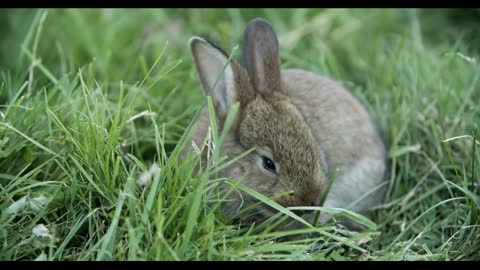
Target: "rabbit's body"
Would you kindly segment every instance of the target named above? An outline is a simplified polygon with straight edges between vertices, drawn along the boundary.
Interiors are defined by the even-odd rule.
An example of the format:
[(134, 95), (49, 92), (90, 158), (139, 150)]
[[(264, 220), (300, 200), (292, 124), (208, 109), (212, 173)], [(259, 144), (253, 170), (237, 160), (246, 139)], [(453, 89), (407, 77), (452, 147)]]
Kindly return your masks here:
[[(245, 31), (244, 53), (246, 70), (234, 60), (228, 64), (212, 94), (218, 125), (221, 129), (227, 113), (233, 103), (240, 102), (240, 108), (233, 125), (222, 146), (221, 153), (233, 159), (254, 146), (256, 150), (221, 171), (222, 176), (234, 179), (264, 195), (271, 197), (281, 194), (275, 200), (285, 206), (314, 206), (319, 204), (322, 195), (331, 180), (336, 178), (325, 202), (326, 207), (344, 208), (361, 213), (380, 203), (385, 190), (379, 187), (383, 184), (386, 163), (384, 145), (367, 110), (347, 91), (335, 81), (308, 71), (297, 69), (281, 70), (278, 52), (278, 41), (272, 27), (265, 20), (253, 20)], [(190, 44), (199, 76), (206, 93), (210, 90), (227, 61), (228, 55), (221, 49), (203, 39), (196, 37), (191, 39)], [(223, 203), (222, 208), (227, 215), (235, 215), (258, 200), (245, 193), (233, 191), (229, 196), (230, 201)], [(192, 139), (199, 147), (205, 141), (210, 124), (208, 109), (204, 108), (196, 125)], [(270, 216), (275, 212), (268, 206), (260, 205), (243, 213), (239, 218), (252, 221)], [(314, 215), (310, 212), (303, 217), (311, 221)], [(204, 150), (202, 158), (205, 162), (209, 155)], [(322, 214), (320, 221), (324, 221), (330, 216)], [(229, 185), (222, 185), (223, 189), (229, 189)]]
[[(386, 153), (384, 145), (368, 112), (352, 95), (337, 82), (329, 78), (307, 71), (299, 69), (288, 69), (282, 71), (284, 88), (292, 102), (302, 114), (304, 119), (309, 126), (317, 142), (324, 152), (329, 181), (335, 176), (335, 181), (324, 204), (325, 207), (345, 208), (353, 211), (362, 213), (381, 202), (385, 190), (383, 185), (386, 166)], [(349, 205), (359, 199), (364, 195), (363, 199), (352, 205)]]

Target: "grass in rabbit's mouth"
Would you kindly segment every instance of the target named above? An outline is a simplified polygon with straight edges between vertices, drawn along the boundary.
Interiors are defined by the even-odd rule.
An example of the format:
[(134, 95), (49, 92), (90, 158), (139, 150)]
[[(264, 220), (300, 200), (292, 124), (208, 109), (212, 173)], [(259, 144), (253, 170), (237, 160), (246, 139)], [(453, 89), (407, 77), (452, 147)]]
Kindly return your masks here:
[[(479, 144), (480, 96), (479, 39), (475, 32), (480, 19), (479, 11), (423, 10), (306, 10), (215, 10), (72, 10), (1, 10), (0, 76), (0, 260), (372, 260), (480, 260), (479, 195)], [(309, 69), (339, 79), (369, 108), (390, 147), (387, 198), (370, 219), (354, 216), (371, 229), (361, 233), (351, 232), (329, 223), (288, 232), (271, 230), (279, 220), (295, 214), (262, 197), (262, 202), (281, 211), (258, 226), (240, 227), (223, 216), (211, 201), (223, 199), (215, 196), (216, 185), (227, 180), (217, 178), (214, 171), (225, 164), (218, 155), (213, 155), (216, 164), (204, 164), (202, 172), (193, 170), (200, 160), (193, 152), (184, 162), (178, 162), (179, 151), (189, 143), (187, 137), (181, 139), (203, 100), (186, 42), (194, 34), (207, 34), (228, 50), (237, 45), (247, 20), (259, 16), (268, 19), (279, 33), (283, 66)], [(222, 140), (221, 131), (214, 131), (213, 140)], [(283, 241), (276, 240), (293, 235), (305, 236)]]

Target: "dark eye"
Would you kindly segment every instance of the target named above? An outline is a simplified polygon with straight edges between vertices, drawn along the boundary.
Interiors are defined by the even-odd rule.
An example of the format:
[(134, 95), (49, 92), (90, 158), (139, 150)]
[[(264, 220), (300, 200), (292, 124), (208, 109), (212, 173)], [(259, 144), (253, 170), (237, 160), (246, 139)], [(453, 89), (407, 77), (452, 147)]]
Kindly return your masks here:
[(276, 167), (274, 163), (270, 158), (263, 156), (261, 156), (263, 163), (263, 167), (267, 170), (275, 174), (277, 173), (276, 171)]

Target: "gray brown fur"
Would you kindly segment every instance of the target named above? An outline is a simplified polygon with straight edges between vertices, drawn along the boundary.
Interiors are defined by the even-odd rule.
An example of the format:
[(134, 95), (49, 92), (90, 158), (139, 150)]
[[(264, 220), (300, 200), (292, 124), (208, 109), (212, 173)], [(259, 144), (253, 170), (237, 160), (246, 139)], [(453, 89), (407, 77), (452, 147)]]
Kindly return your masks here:
[[(222, 154), (232, 158), (255, 146), (257, 151), (246, 156), (221, 172), (222, 176), (237, 180), (263, 194), (271, 197), (279, 193), (291, 192), (275, 200), (285, 206), (303, 206), (318, 205), (321, 196), (332, 177), (337, 177), (324, 206), (345, 208), (351, 203), (383, 183), (386, 166), (386, 154), (385, 147), (366, 109), (346, 90), (338, 83), (328, 78), (300, 69), (280, 70), (280, 58), (278, 54), (278, 40), (272, 27), (263, 18), (250, 21), (245, 31), (243, 51), (246, 69), (233, 59), (229, 65), (212, 95), (220, 128), (229, 109), (235, 102), (240, 102), (240, 109), (235, 119), (235, 123), (221, 149)], [(205, 40), (195, 37), (189, 41), (193, 57), (204, 91), (208, 92), (229, 57), (226, 53)], [(257, 201), (243, 193), (233, 192), (228, 202), (223, 203), (222, 208), (226, 214), (233, 216), (244, 207)], [(209, 124), (208, 109), (204, 108), (196, 125), (192, 139), (199, 147), (207, 135)], [(381, 189), (347, 209), (362, 213), (381, 202), (385, 189)], [(250, 222), (275, 213), (270, 208), (261, 205), (240, 217)], [(277, 175), (265, 170), (261, 164), (260, 154), (270, 156), (279, 170)], [(307, 212), (303, 217), (311, 221), (313, 215)], [(322, 215), (321, 221), (327, 220), (330, 216)]]

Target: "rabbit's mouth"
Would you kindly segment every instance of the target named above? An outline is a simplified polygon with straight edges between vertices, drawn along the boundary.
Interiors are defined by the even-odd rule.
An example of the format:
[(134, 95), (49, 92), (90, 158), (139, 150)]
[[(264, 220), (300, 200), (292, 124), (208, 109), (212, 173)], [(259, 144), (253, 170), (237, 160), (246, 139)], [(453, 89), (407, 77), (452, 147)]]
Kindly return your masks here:
[(239, 222), (247, 224), (258, 223), (259, 223), (266, 220), (274, 215), (274, 214), (271, 210), (266, 207), (262, 205), (258, 205), (252, 209), (246, 211), (239, 216), (235, 218), (234, 217), (235, 222)]
[[(275, 209), (267, 205), (259, 205), (245, 212), (240, 216), (238, 216), (233, 219), (235, 223), (241, 223), (246, 225), (250, 225), (254, 223), (258, 225), (264, 222), (269, 222), (269, 218), (272, 223), (276, 223), (279, 219), (286, 215), (280, 213)], [(277, 225), (279, 229), (293, 228), (297, 228), (301, 223), (294, 219), (289, 217), (281, 223)], [(294, 214), (301, 218), (305, 219), (307, 222), (311, 222), (312, 213), (307, 211), (291, 210)]]

